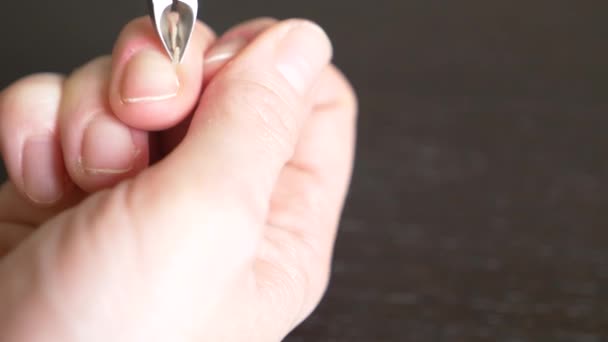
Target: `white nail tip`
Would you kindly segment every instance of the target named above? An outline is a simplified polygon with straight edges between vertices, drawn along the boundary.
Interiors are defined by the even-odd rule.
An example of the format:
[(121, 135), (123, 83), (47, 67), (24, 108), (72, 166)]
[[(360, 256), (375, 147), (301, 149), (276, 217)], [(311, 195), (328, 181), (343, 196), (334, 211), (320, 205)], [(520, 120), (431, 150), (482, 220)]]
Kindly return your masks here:
[(132, 98), (123, 98), (122, 100), (124, 103), (131, 104), (154, 102), (158, 102), (167, 100), (173, 98), (177, 96), (177, 93), (173, 93), (171, 94), (155, 96), (151, 96)]

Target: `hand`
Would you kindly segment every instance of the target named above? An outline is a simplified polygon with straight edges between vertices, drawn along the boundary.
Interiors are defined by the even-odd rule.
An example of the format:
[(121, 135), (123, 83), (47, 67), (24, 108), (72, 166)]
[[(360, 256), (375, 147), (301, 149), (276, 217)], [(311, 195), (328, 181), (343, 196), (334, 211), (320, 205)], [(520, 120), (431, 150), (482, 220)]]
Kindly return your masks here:
[(165, 55), (147, 17), (130, 23), (118, 38), (112, 57), (100, 57), (66, 77), (48, 74), (31, 76), (16, 83), (0, 94), (0, 144), (10, 178), (0, 193), (0, 341), (274, 341), (282, 339), (315, 308), (327, 285), (334, 239), (351, 173), (355, 134), (356, 99), (346, 79), (330, 64), (331, 44), (320, 27), (302, 20), (276, 21), (264, 18), (244, 23), (216, 39), (211, 30), (199, 23), (183, 63), (174, 67)]

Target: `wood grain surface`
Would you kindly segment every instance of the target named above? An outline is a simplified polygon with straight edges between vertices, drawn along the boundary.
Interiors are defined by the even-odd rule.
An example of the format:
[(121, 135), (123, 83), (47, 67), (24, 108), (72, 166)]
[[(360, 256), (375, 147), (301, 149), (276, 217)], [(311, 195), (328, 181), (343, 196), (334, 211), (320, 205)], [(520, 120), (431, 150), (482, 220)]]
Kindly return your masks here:
[[(332, 283), (319, 309), (287, 341), (562, 341), (598, 342), (608, 340), (608, 73), (608, 3), (599, 1), (473, 1), (393, 0), (367, 1), (349, 0), (270, 1), (258, 2), (226, 0), (202, 3), (202, 17), (220, 31), (241, 20), (256, 16), (307, 17), (322, 23), (334, 40), (337, 64), (346, 72), (357, 88), (361, 103), (356, 171), (337, 246)], [(25, 17), (36, 23), (3, 38), (1, 85), (33, 71), (67, 71), (98, 54), (107, 53), (120, 27), (133, 16), (144, 14), (144, 1), (109, 0), (93, 2), (58, 0), (50, 2), (11, 3), (5, 13), (15, 13), (0, 25), (3, 32), (24, 26)]]

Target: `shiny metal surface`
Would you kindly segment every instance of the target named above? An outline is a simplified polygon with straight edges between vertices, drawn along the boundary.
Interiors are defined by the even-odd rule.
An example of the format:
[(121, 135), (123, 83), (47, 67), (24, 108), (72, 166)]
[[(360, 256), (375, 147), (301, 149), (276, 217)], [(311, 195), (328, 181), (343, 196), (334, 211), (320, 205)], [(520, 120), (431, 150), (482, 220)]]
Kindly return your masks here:
[(179, 63), (182, 61), (186, 51), (196, 22), (198, 9), (198, 0), (148, 0), (149, 11), (155, 27), (164, 47), (174, 63)]

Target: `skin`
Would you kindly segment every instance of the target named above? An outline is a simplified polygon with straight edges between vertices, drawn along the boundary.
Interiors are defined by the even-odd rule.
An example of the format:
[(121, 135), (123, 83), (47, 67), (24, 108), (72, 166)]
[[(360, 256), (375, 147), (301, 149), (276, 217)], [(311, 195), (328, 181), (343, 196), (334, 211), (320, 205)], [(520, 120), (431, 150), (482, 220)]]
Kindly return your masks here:
[(332, 44), (319, 26), (304, 20), (277, 21), (266, 17), (242, 23), (218, 38), (205, 24), (198, 24), (182, 65), (172, 66), (146, 17), (129, 23), (118, 38), (112, 55), (95, 59), (67, 76), (52, 74), (31, 75), (15, 83), (0, 94), (0, 147), (10, 178), (0, 193), (0, 341), (280, 341), (316, 307), (327, 286), (336, 232), (351, 175), (355, 142), (356, 98), (346, 78), (331, 64)]

